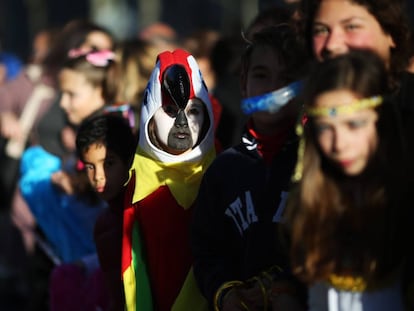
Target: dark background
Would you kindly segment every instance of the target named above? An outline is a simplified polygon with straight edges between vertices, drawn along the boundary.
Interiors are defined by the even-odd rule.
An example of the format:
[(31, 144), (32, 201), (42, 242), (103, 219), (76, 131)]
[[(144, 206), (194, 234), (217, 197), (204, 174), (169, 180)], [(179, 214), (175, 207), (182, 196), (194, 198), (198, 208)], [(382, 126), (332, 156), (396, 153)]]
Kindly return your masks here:
[[(0, 50), (13, 52), (25, 60), (30, 53), (31, 42), (35, 34), (43, 28), (54, 26), (61, 26), (70, 20), (76, 18), (89, 18), (93, 20), (98, 16), (100, 20), (98, 23), (109, 28), (119, 28), (120, 24), (126, 20), (130, 24), (119, 34), (114, 31), (117, 38), (121, 39), (135, 36), (139, 29), (147, 24), (157, 21), (165, 22), (173, 26), (180, 36), (184, 36), (195, 29), (208, 27), (220, 31), (224, 34), (239, 33), (261, 9), (275, 3), (283, 4), (285, 0), (0, 0)], [(94, 10), (99, 3), (111, 3), (114, 7), (121, 3), (127, 7), (128, 16), (125, 14), (112, 21), (107, 20)], [(414, 21), (414, 0), (407, 0), (411, 20)], [(105, 16), (110, 18), (111, 14)]]
[[(121, 2), (127, 5), (130, 12), (136, 12), (136, 18), (131, 20), (133, 30), (128, 33), (124, 33), (120, 37), (127, 37), (135, 35), (143, 24), (158, 21), (162, 21), (172, 25), (181, 36), (194, 29), (202, 27), (209, 27), (227, 33), (240, 30), (244, 18), (246, 22), (256, 14), (258, 9), (258, 0), (245, 0), (250, 8), (245, 9), (238, 0), (158, 0), (158, 8), (152, 9), (152, 16), (143, 12), (143, 6), (149, 7), (154, 0), (106, 0), (105, 2), (111, 2), (115, 5)], [(76, 18), (91, 18), (93, 12), (92, 0), (0, 0), (0, 50), (13, 52), (26, 59), (30, 52), (30, 45), (35, 34), (43, 28), (54, 26), (61, 26), (70, 20)], [(243, 17), (248, 9), (248, 17)], [(273, 0), (277, 2), (282, 0)]]

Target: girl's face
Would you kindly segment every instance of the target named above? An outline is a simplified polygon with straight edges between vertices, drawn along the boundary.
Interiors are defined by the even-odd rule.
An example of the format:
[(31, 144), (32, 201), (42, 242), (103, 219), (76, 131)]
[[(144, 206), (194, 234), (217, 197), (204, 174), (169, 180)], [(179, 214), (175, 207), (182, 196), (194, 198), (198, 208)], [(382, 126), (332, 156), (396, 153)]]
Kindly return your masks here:
[(101, 198), (106, 201), (114, 199), (121, 191), (128, 178), (128, 173), (129, 169), (117, 154), (109, 150), (103, 145), (95, 143), (90, 146), (86, 152), (84, 152), (83, 157), (85, 168), (89, 181), (92, 186)]
[(88, 82), (83, 74), (66, 68), (61, 70), (59, 77), (59, 81), (61, 93), (60, 105), (65, 112), (70, 122), (75, 125), (79, 125), (84, 119), (100, 108), (104, 106), (104, 101), (102, 95), (102, 91), (101, 87), (94, 87)]
[(184, 110), (185, 117), (177, 115), (177, 109), (174, 104), (168, 105), (165, 107), (160, 107), (155, 113), (153, 117), (155, 128), (155, 134), (158, 140), (162, 145), (164, 150), (172, 154), (180, 154), (192, 150), (199, 138), (205, 118), (205, 113), (204, 104), (198, 99), (191, 99)]
[(353, 48), (359, 48), (370, 49), (379, 55), (388, 66), (391, 55), (390, 49), (396, 46), (390, 34), (386, 34), (377, 20), (365, 7), (347, 0), (321, 0), (319, 8), (315, 16), (313, 28), (313, 48), (317, 59), (321, 61), (325, 59), (346, 53)]
[[(323, 155), (347, 175), (356, 175), (362, 172), (367, 165), (369, 159), (373, 152), (377, 148), (378, 140), (376, 126), (378, 116), (375, 110), (368, 108), (351, 112), (341, 113), (335, 116), (325, 116), (315, 117), (314, 121), (316, 134), (316, 138)], [(316, 97), (315, 102), (315, 107), (328, 108), (334, 108), (340, 106), (352, 104), (359, 99), (355, 94), (348, 90), (334, 90), (323, 93)]]

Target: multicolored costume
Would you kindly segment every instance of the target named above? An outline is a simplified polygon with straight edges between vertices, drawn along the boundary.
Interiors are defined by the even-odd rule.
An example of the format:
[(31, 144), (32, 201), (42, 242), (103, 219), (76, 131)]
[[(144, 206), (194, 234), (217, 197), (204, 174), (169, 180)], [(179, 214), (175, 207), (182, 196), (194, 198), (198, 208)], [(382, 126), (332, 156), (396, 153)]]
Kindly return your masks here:
[[(172, 52), (164, 52), (160, 54), (146, 90), (141, 115), (139, 143), (132, 168), (133, 173), (130, 183), (134, 183), (135, 187), (131, 204), (124, 212), (124, 221), (122, 267), (127, 310), (171, 310), (191, 269), (193, 260), (191, 255), (189, 238), (192, 207), (198, 192), (201, 177), (215, 156), (214, 142), (213, 115), (208, 92), (195, 59), (185, 51), (179, 49)], [(179, 95), (181, 85), (172, 83), (179, 89), (172, 89), (170, 93), (165, 92), (166, 77), (165, 71), (177, 63), (184, 68), (189, 80), (184, 88), (189, 87), (189, 99), (199, 98), (206, 107), (204, 122), (208, 122), (209, 126), (204, 136), (193, 149), (179, 155), (173, 155), (155, 146), (150, 139), (150, 122), (155, 113), (164, 103), (168, 96)], [(151, 290), (152, 300), (147, 298)]]

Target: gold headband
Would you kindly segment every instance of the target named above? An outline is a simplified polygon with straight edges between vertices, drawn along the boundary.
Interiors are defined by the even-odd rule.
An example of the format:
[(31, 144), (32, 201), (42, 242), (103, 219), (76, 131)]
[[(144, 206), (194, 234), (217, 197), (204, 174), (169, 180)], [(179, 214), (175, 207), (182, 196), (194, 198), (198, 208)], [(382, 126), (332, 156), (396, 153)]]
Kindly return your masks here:
[(380, 96), (374, 96), (372, 97), (363, 99), (355, 101), (351, 104), (330, 108), (325, 107), (309, 108), (306, 109), (306, 114), (310, 117), (315, 117), (330, 116), (332, 117), (344, 114), (347, 114), (368, 108), (373, 108), (379, 106), (383, 102), (383, 98)]

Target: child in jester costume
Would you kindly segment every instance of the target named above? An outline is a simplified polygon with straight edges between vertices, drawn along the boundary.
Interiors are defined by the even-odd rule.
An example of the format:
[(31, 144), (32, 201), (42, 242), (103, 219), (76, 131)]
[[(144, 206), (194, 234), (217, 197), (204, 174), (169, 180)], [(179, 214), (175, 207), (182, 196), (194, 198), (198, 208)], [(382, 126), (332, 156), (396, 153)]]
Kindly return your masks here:
[(148, 84), (144, 97), (141, 115), (139, 142), (132, 167), (129, 188), (133, 190), (131, 203), (125, 208), (124, 219), (122, 268), (127, 310), (173, 310), (187, 277), (191, 273), (192, 259), (189, 240), (190, 224), (193, 204), (197, 195), (201, 177), (215, 156), (212, 108), (208, 92), (195, 59), (184, 50), (178, 49), (172, 52), (167, 51), (160, 54)]

